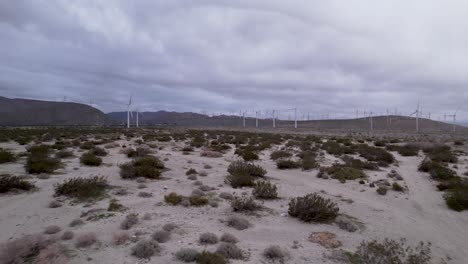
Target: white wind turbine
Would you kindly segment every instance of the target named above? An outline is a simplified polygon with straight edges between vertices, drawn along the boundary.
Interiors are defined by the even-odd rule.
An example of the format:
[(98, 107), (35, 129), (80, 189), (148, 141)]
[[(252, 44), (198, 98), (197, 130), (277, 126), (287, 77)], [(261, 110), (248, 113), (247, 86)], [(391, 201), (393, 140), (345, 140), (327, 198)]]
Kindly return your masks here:
[(416, 119), (416, 132), (419, 132), (419, 121), (420, 107), (420, 103), (418, 99), (417, 109), (416, 107), (415, 113), (414, 111), (412, 114), (409, 115), (411, 116), (415, 115)]
[(448, 117), (452, 117), (453, 119), (453, 131), (455, 134), (456, 128), (456, 116), (459, 110), (460, 110), (461, 104), (456, 110), (453, 115), (445, 115)]
[(132, 103), (132, 96), (130, 96), (129, 103), (127, 105), (127, 128), (130, 128), (130, 115), (132, 115), (130, 111), (130, 107)]

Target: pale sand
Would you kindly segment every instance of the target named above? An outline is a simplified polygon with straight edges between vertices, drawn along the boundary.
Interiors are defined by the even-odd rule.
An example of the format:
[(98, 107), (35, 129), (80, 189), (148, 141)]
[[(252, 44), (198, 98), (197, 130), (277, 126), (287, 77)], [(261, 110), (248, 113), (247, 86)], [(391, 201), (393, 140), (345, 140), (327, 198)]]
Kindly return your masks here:
[[(221, 158), (200, 157), (200, 150), (184, 156), (180, 150), (174, 151), (174, 147), (181, 148), (182, 143), (155, 143), (165, 148), (153, 154), (162, 159), (169, 158), (165, 163), (170, 170), (163, 173), (164, 180), (148, 181), (146, 189), (138, 189), (136, 181), (120, 179), (118, 165), (130, 160), (116, 148), (108, 150), (110, 154), (103, 158), (105, 164), (98, 167), (86, 167), (79, 164), (80, 151), (74, 150), (77, 157), (65, 160), (65, 168), (60, 170), (49, 179), (30, 179), (39, 187), (38, 191), (27, 193), (2, 195), (0, 201), (0, 241), (6, 241), (28, 234), (42, 232), (47, 225), (58, 225), (64, 230), (72, 230), (77, 234), (90, 231), (95, 232), (100, 242), (88, 249), (76, 249), (72, 241), (64, 242), (72, 251), (71, 263), (181, 263), (174, 259), (173, 253), (184, 247), (215, 250), (218, 245), (202, 246), (197, 243), (198, 237), (202, 232), (213, 232), (220, 236), (225, 232), (233, 233), (240, 241), (237, 245), (250, 255), (247, 261), (234, 260), (230, 263), (265, 263), (261, 255), (264, 248), (273, 244), (286, 248), (291, 256), (287, 263), (335, 263), (323, 256), (331, 251), (306, 240), (311, 232), (326, 231), (334, 233), (343, 244), (342, 249), (353, 251), (362, 240), (405, 237), (411, 246), (420, 241), (431, 241), (434, 263), (447, 255), (453, 259), (447, 263), (466, 263), (468, 256), (468, 211), (458, 212), (448, 210), (441, 193), (436, 191), (435, 183), (430, 180), (428, 175), (417, 171), (417, 167), (423, 158), (422, 154), (418, 157), (402, 157), (393, 152), (400, 166), (392, 166), (381, 171), (366, 171), (371, 180), (387, 178), (386, 174), (393, 168), (400, 173), (409, 189), (408, 193), (400, 193), (390, 190), (386, 196), (378, 195), (374, 188), (351, 181), (342, 184), (335, 180), (325, 180), (315, 177), (319, 170), (303, 171), (298, 169), (279, 171), (269, 157), (271, 150), (263, 152), (258, 163), (268, 171), (267, 177), (279, 186), (279, 200), (265, 201), (264, 206), (270, 209), (260, 212), (260, 216), (242, 215), (254, 225), (243, 232), (226, 226), (219, 221), (230, 215), (239, 214), (231, 211), (229, 202), (222, 200), (217, 209), (207, 206), (199, 208), (165, 205), (163, 196), (173, 191), (188, 196), (195, 187), (184, 173), (189, 168), (208, 172), (208, 177), (197, 177), (204, 184), (216, 188), (215, 192), (250, 193), (250, 189), (233, 189), (223, 182), (228, 164), (236, 158), (232, 150)], [(87, 221), (85, 225), (71, 228), (67, 226), (72, 220), (80, 217), (81, 212), (94, 208), (107, 208), (110, 199), (104, 199), (87, 208), (82, 204), (71, 206), (68, 201), (61, 208), (48, 208), (49, 202), (53, 200), (53, 185), (71, 177), (105, 175), (112, 185), (129, 188), (129, 195), (116, 197), (111, 189), (108, 194), (130, 209), (112, 217), (93, 222)], [(352, 233), (345, 231), (333, 224), (307, 224), (287, 216), (288, 202), (290, 198), (324, 190), (323, 195), (337, 202), (342, 213), (355, 217), (364, 224), (365, 229)], [(132, 243), (117, 247), (111, 243), (112, 233), (120, 230), (119, 226), (126, 214), (131, 212), (138, 213), (141, 217), (146, 213), (152, 214), (152, 219), (148, 221), (142, 220), (129, 231), (143, 231), (147, 237), (167, 223), (176, 223), (182, 228), (173, 234), (171, 240), (161, 245), (163, 250), (160, 256), (154, 256), (150, 261), (140, 260), (130, 255)], [(15, 163), (1, 164), (0, 172), (16, 175), (26, 175), (23, 166), (24, 158)], [(13, 143), (0, 143), (0, 147), (22, 152), (26, 148)], [(458, 164), (459, 175), (466, 171), (467, 157), (462, 155)], [(326, 155), (320, 163), (330, 165), (336, 158)], [(152, 198), (137, 197), (140, 191), (154, 193)], [(292, 249), (294, 240), (299, 241), (299, 248)], [(204, 164), (212, 165), (213, 169), (203, 169)], [(348, 203), (342, 199), (351, 199), (354, 203)], [(124, 140), (120, 144), (133, 145)]]

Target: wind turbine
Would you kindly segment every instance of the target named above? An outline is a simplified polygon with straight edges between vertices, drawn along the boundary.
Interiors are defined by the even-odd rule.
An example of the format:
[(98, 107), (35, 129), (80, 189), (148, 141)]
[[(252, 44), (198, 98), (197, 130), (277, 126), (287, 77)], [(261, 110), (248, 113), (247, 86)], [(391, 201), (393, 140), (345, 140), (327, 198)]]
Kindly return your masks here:
[(294, 115), (295, 121), (294, 126), (295, 124), (295, 129), (297, 129), (297, 107), (295, 107), (294, 110)]
[(453, 133), (455, 133), (456, 129), (456, 116), (458, 111), (460, 110), (461, 106), (461, 104), (456, 110), (453, 115), (445, 115), (448, 117), (452, 117), (453, 119)]
[(140, 115), (144, 116), (139, 112), (138, 107), (135, 112), (136, 112), (136, 126), (138, 129), (139, 125), (139, 115)]
[(255, 111), (256, 117), (256, 126), (258, 129), (258, 116), (260, 112), (261, 111)]
[(419, 132), (419, 119), (420, 107), (420, 103), (418, 99), (417, 109), (411, 114), (409, 115), (412, 116), (415, 114), (416, 116), (416, 132)]
[(273, 124), (273, 128), (277, 127), (276, 126), (276, 123), (275, 110), (273, 110), (273, 120), (272, 118)]
[(374, 112), (370, 111), (370, 129), (373, 130), (373, 113)]
[(130, 111), (130, 107), (132, 103), (132, 96), (130, 96), (129, 103), (127, 105), (127, 128), (130, 128), (130, 117), (131, 113)]

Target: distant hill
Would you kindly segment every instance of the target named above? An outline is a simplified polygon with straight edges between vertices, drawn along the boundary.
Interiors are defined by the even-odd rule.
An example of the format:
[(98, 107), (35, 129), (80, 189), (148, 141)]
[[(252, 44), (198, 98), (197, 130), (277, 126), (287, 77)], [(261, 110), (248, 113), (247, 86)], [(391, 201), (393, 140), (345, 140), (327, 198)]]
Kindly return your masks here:
[[(199, 127), (226, 127), (237, 128), (242, 127), (242, 118), (238, 116), (228, 116), (224, 115), (211, 117), (206, 115), (188, 112), (181, 113), (175, 112), (160, 111), (156, 112), (144, 112), (139, 115), (139, 125), (171, 125)], [(343, 130), (368, 131), (370, 128), (370, 118), (359, 118), (357, 119), (318, 120), (304, 121), (298, 121), (298, 128), (305, 128), (330, 130)], [(416, 130), (416, 122), (415, 118), (403, 116), (377, 116), (373, 118), (373, 130), (382, 130), (404, 132), (406, 131), (411, 132)], [(421, 118), (419, 121), (419, 127), (421, 132), (450, 132), (454, 129), (452, 124)], [(123, 125), (127, 122), (127, 112), (112, 112), (107, 115)], [(276, 120), (276, 128), (292, 128), (294, 125), (294, 121), (286, 120)], [(272, 127), (272, 119), (258, 119), (259, 127), (263, 128)], [(255, 128), (255, 118), (246, 118), (246, 127)], [(457, 132), (464, 133), (468, 133), (468, 128), (457, 125), (455, 128)], [(136, 117), (134, 113), (130, 121), (133, 127), (136, 123)]]
[(23, 99), (11, 99), (3, 97), (0, 97), (0, 126), (60, 126), (83, 125), (106, 125), (114, 123), (108, 116), (99, 110), (88, 105), (69, 102), (58, 102)]

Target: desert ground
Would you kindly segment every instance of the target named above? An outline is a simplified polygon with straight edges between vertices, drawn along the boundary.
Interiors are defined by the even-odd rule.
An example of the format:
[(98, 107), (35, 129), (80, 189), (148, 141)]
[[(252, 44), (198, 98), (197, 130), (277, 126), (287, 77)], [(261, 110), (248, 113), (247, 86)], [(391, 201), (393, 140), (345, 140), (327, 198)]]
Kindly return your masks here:
[[(343, 154), (330, 154), (324, 147), (324, 143), (346, 138), (353, 145), (363, 144), (384, 150), (385, 146), (375, 147), (377, 140), (384, 140), (386, 145), (404, 146), (410, 140), (400, 139), (390, 143), (390, 139), (376, 137), (359, 141), (357, 137), (333, 137), (321, 136), (312, 140), (304, 136), (282, 135), (280, 142), (254, 152), (259, 158), (248, 162), (265, 168), (266, 174), (261, 179), (277, 186), (277, 199), (261, 199), (253, 198), (258, 207), (252, 210), (233, 210), (231, 197), (252, 196), (253, 186), (233, 188), (227, 180), (228, 165), (243, 158), (234, 152), (249, 142), (225, 142), (230, 148), (213, 150), (211, 141), (220, 140), (215, 134), (231, 134), (248, 138), (256, 133), (224, 131), (195, 132), (204, 139), (200, 146), (191, 146), (194, 140), (190, 132), (177, 132), (185, 137), (160, 140), (157, 135), (171, 136), (171, 131), (147, 129), (128, 132), (124, 130), (98, 136), (88, 132), (63, 139), (38, 137), (23, 145), (10, 139), (1, 142), (0, 147), (18, 157), (13, 161), (0, 164), (0, 174), (14, 175), (31, 183), (36, 187), (28, 191), (14, 190), (0, 194), (0, 240), (2, 244), (2, 263), (21, 263), (12, 261), (16, 252), (21, 253), (21, 246), (11, 244), (33, 234), (54, 241), (49, 243), (60, 246), (48, 253), (38, 252), (26, 261), (24, 255), (15, 257), (27, 263), (185, 263), (175, 254), (182, 249), (216, 252), (224, 241), (200, 241), (200, 234), (213, 232), (219, 239), (225, 232), (234, 235), (238, 241), (236, 245), (242, 254), (237, 259), (226, 257), (230, 263), (354, 263), (345, 256), (353, 255), (362, 241), (382, 241), (387, 238), (397, 241), (402, 238), (406, 239), (406, 245), (414, 247), (421, 241), (431, 243), (431, 259), (427, 263), (468, 263), (468, 210), (454, 211), (447, 206), (443, 191), (439, 191), (436, 186), (441, 182), (418, 168), (428, 154), (420, 148), (415, 155), (401, 156), (398, 151), (388, 150), (395, 159), (390, 163), (371, 170), (363, 169), (365, 176), (355, 179), (346, 179), (343, 184), (324, 168), (343, 163)], [(339, 224), (337, 220), (305, 222), (287, 213), (291, 199), (315, 193), (339, 206), (338, 218), (345, 219), (346, 224)], [(74, 156), (60, 159), (62, 165), (51, 173), (28, 173), (25, 169), (29, 147), (40, 144), (54, 146), (57, 141), (70, 142), (77, 139), (81, 142), (64, 147)], [(87, 178), (103, 175), (108, 183), (104, 195), (93, 199), (80, 200), (66, 195), (55, 195), (58, 184), (77, 177)], [(158, 179), (139, 177), (122, 179), (120, 166), (140, 157), (128, 157), (130, 150), (145, 149), (145, 155), (154, 156), (165, 164)], [(441, 144), (448, 146), (458, 159), (443, 164), (463, 180), (467, 178), (468, 164), (468, 141), (455, 144), (453, 139), (420, 142), (410, 139), (413, 144), (422, 146)], [(301, 159), (295, 155), (304, 151), (298, 144), (309, 141), (316, 167), (306, 169), (298, 168), (279, 169), (277, 163), (270, 155), (276, 151), (283, 150), (292, 154), (287, 160), (299, 163)], [(157, 249), (149, 256), (140, 257), (134, 250), (139, 241), (152, 240), (155, 232), (162, 229), (167, 224), (176, 224), (176, 228), (170, 231), (170, 238), (155, 242)], [(81, 147), (84, 142), (92, 142), (107, 153), (99, 166), (88, 166), (80, 163), (80, 156), (91, 150)], [(185, 197), (198, 195), (207, 199), (209, 203), (198, 206), (185, 202), (173, 206), (164, 199), (173, 192)], [(245, 218), (251, 224), (241, 231), (228, 224), (230, 216)], [(137, 214), (134, 225), (123, 228), (122, 223), (130, 214)], [(90, 244), (78, 245), (82, 234), (93, 234)], [(280, 256), (265, 254), (265, 249), (274, 244)], [(109, 211), (109, 203), (114, 198), (123, 208)], [(359, 153), (346, 154), (356, 160), (367, 161)], [(312, 234), (330, 236), (325, 239), (314, 240)], [(376, 191), (380, 185), (387, 190), (385, 196)], [(65, 231), (73, 231), (73, 238), (63, 238)], [(83, 223), (71, 227), (70, 223), (79, 218)], [(187, 176), (188, 169), (195, 169), (196, 173)], [(395, 181), (403, 190), (392, 188)], [(58, 150), (53, 148), (48, 155), (53, 156)], [(54, 200), (57, 206), (50, 206)]]

